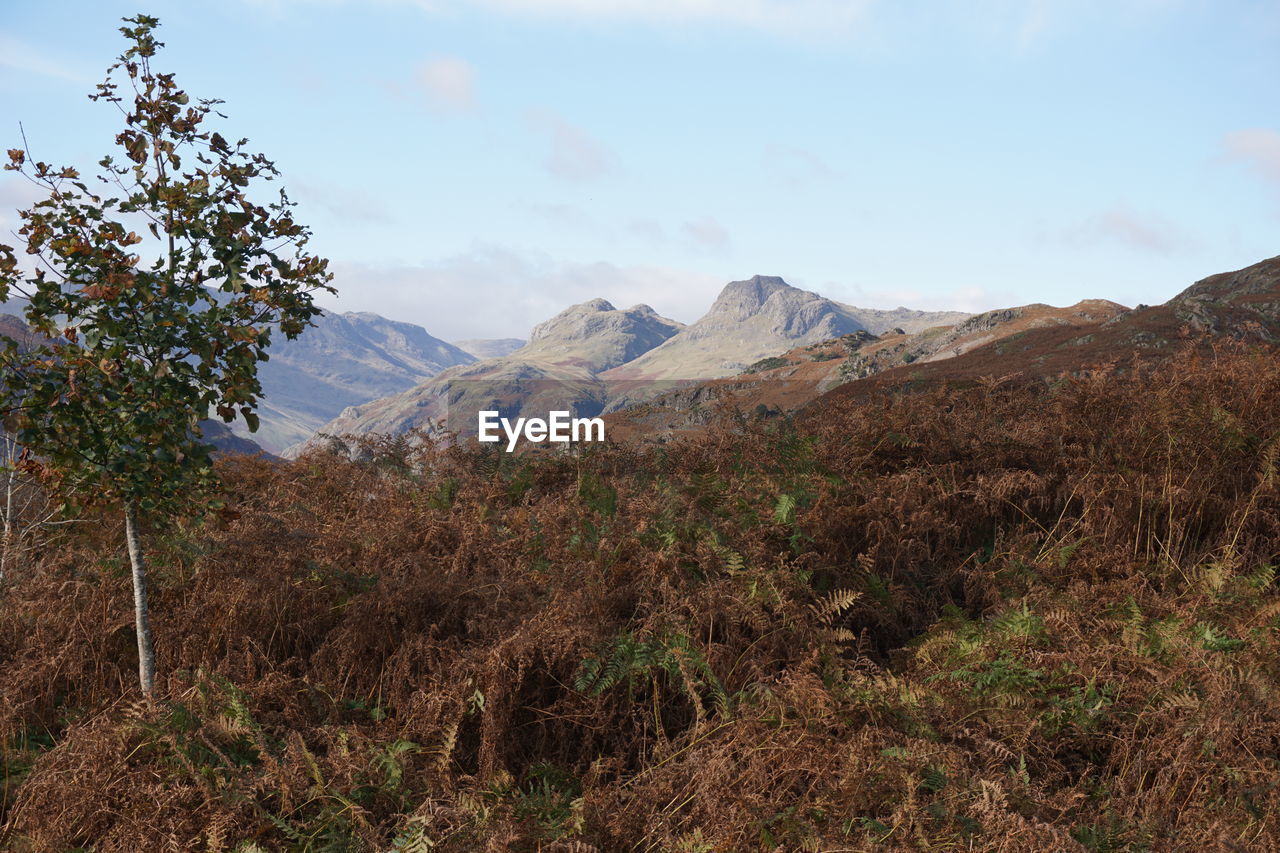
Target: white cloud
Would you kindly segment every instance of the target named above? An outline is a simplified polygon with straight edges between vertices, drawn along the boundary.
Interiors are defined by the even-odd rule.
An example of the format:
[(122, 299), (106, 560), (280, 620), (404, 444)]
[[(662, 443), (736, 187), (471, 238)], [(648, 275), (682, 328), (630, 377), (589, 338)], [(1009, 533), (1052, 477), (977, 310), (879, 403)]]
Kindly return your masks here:
[(432, 334), (447, 340), (474, 338), (526, 337), (533, 326), (571, 305), (601, 296), (621, 308), (644, 302), (665, 316), (685, 322), (699, 318), (709, 307), (725, 281), (704, 274), (655, 266), (565, 262), (540, 253), (524, 252), (498, 246), (483, 246), (460, 255), (418, 265), (376, 266), (362, 263), (334, 262), (339, 299), (329, 303), (341, 311), (366, 310), (422, 325)]
[(544, 161), (544, 166), (551, 175), (567, 181), (581, 183), (594, 181), (615, 173), (619, 170), (617, 155), (609, 146), (592, 136), (583, 129), (570, 123), (552, 110), (540, 109), (528, 113), (528, 121), (534, 129), (547, 135), (551, 144), (550, 152)]
[(475, 73), (473, 67), (463, 59), (447, 56), (435, 56), (421, 63), (416, 70), (415, 79), (427, 96), (430, 104), (438, 110), (459, 112), (473, 109), (475, 105)]
[(1067, 243), (1077, 247), (1086, 247), (1110, 243), (1134, 250), (1163, 255), (1168, 255), (1189, 247), (1191, 241), (1172, 223), (1157, 215), (1139, 213), (1123, 204), (1117, 204), (1071, 229), (1064, 235)]
[(1280, 133), (1269, 129), (1256, 128), (1237, 131), (1226, 134), (1223, 141), (1228, 157), (1249, 167), (1260, 177), (1280, 187)]
[(730, 242), (729, 234), (717, 220), (709, 216), (697, 220), (686, 222), (682, 227), (682, 233), (698, 248), (710, 251), (721, 251), (727, 248)]

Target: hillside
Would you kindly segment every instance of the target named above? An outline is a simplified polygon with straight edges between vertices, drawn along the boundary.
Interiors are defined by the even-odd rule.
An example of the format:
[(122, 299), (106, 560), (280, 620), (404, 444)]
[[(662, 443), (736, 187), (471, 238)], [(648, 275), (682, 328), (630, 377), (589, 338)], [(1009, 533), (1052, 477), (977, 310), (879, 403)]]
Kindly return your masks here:
[[(517, 416), (524, 408), (544, 414), (551, 408), (567, 410), (586, 417), (599, 413), (605, 404), (607, 391), (596, 375), (640, 355), (677, 334), (683, 325), (660, 316), (645, 304), (619, 310), (604, 299), (594, 299), (567, 309), (532, 329), (528, 344), (506, 355), (447, 370), (431, 380), (400, 393), (350, 407), (318, 430), (327, 435), (382, 433), (400, 434), (414, 428), (446, 427), (458, 431), (474, 431), (474, 413), (482, 409), (498, 409), (505, 416)], [(304, 445), (296, 445), (290, 452), (298, 453)]]
[(311, 436), (346, 408), (409, 389), (451, 366), (473, 363), (476, 358), (459, 348), (435, 338), (418, 325), (390, 320), (372, 312), (325, 314), (314, 321), (316, 325), (291, 342), (278, 335), (272, 342), (269, 360), (258, 368), (264, 395), (260, 408), (261, 429), (251, 434), (243, 424), (236, 425), (236, 432), (252, 438), (274, 454)]
[[(1280, 256), (1234, 271), (1214, 275), (1198, 281), (1162, 305), (1137, 307), (1132, 310), (1116, 311), (1113, 303), (1091, 301), (1087, 314), (1103, 320), (1083, 330), (1068, 322), (1032, 325), (1000, 340), (980, 341), (953, 360), (930, 359), (899, 365), (878, 375), (880, 382), (927, 381), (967, 381), (983, 377), (1012, 375), (1051, 376), (1077, 371), (1087, 365), (1111, 362), (1126, 362), (1134, 358), (1159, 360), (1171, 356), (1185, 338), (1272, 342), (1280, 340)], [(844, 393), (857, 393), (856, 387)]]
[(367, 441), (357, 459), (316, 451), (295, 463), (223, 462), (230, 503), (222, 514), (168, 527), (154, 549), (153, 628), (161, 666), (156, 703), (137, 701), (128, 577), (120, 572), (119, 523), (99, 517), (64, 531), (12, 567), (0, 597), (0, 843), (13, 851), (190, 849), (307, 851), (316, 849), (577, 851), (978, 850), (1273, 850), (1279, 845), (1280, 617), (1280, 496), (1274, 471), (1280, 427), (1280, 353), (1226, 344), (1210, 355), (1190, 347), (1123, 373), (1102, 369), (1050, 384), (934, 385), (915, 392), (829, 398), (802, 418), (724, 419), (665, 447), (604, 447), (576, 456), (514, 457), (484, 449)]
[(1129, 309), (1108, 300), (1086, 300), (1064, 309), (1038, 304), (985, 312), (951, 327), (940, 326), (909, 334), (896, 330), (877, 336), (861, 331), (761, 360), (741, 375), (664, 390), (642, 404), (609, 415), (610, 434), (623, 440), (660, 441), (703, 429), (717, 407), (771, 416), (826, 405), (840, 397), (864, 397), (886, 388), (920, 387), (937, 382), (969, 383), (999, 378), (1050, 378), (1106, 363), (1130, 365), (1136, 360), (1157, 361), (1171, 357), (1183, 341), (1191, 338), (1212, 346), (1216, 341), (1235, 340), (1271, 343), (1280, 340), (1280, 258), (1273, 258), (1236, 271), (1211, 276), (1192, 285), (1162, 305)]
[(1038, 304), (996, 310), (973, 316), (953, 326), (934, 326), (912, 334), (896, 328), (876, 336), (866, 330), (794, 349), (780, 355), (764, 358), (736, 376), (666, 388), (639, 406), (614, 412), (609, 419), (613, 435), (624, 439), (665, 441), (677, 434), (702, 428), (717, 406), (772, 413), (798, 410), (836, 387), (904, 367), (955, 359), (985, 345), (1005, 346), (999, 342), (1016, 339), (1033, 329), (1087, 329), (1118, 317), (1129, 309), (1105, 300), (1086, 300), (1064, 309)]
[(779, 277), (757, 275), (748, 280), (728, 283), (703, 317), (648, 353), (602, 375), (607, 380), (640, 381), (698, 379), (709, 379), (735, 374), (762, 358), (775, 356), (797, 346), (820, 342), (859, 331), (881, 332), (895, 326), (913, 330), (958, 322), (968, 316), (957, 312), (876, 311), (843, 305), (811, 292), (792, 287)]
[(502, 357), (521, 348), (528, 342), (524, 339), (514, 338), (503, 338), (499, 339), (471, 339), (454, 341), (453, 345), (479, 360)]

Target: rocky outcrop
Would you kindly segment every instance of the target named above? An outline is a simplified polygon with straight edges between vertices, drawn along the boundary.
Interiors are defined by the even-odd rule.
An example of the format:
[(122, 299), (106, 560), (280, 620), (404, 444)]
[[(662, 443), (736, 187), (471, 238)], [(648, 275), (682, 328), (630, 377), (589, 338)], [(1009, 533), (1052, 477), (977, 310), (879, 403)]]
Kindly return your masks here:
[(637, 305), (627, 309), (617, 309), (606, 300), (597, 298), (571, 307), (533, 328), (527, 345), (510, 355), (523, 360), (582, 367), (593, 372), (601, 372), (633, 360), (668, 340), (684, 328), (683, 324), (660, 316), (648, 305)]
[(797, 346), (808, 345), (860, 331), (877, 333), (896, 325), (917, 328), (955, 322), (969, 316), (956, 312), (879, 311), (855, 308), (791, 286), (780, 277), (758, 275), (747, 280), (728, 283), (704, 317), (643, 356), (604, 374), (607, 380), (651, 380), (706, 379), (734, 375), (763, 358), (779, 355)]
[[(639, 356), (677, 334), (683, 325), (659, 315), (644, 304), (620, 310), (601, 298), (570, 307), (531, 330), (529, 343), (505, 356), (447, 369), (428, 381), (394, 395), (341, 410), (338, 417), (320, 427), (318, 432), (336, 436), (377, 432), (399, 434), (418, 427), (430, 430), (448, 429), (465, 434), (474, 431), (474, 414), (481, 409), (498, 410), (506, 417), (519, 417), (523, 411), (543, 416), (551, 409), (563, 409), (583, 417), (596, 415), (604, 406), (608, 392), (596, 374)], [(286, 451), (291, 456), (302, 450), (302, 443)]]

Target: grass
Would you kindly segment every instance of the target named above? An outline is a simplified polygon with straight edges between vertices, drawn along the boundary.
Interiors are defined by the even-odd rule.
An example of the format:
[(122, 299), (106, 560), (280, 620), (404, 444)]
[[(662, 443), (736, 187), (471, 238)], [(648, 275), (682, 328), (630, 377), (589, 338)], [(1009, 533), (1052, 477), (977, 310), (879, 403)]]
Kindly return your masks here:
[(983, 383), (822, 401), (794, 418), (729, 420), (664, 448), (610, 446), (571, 456), (514, 459), (501, 452), (368, 438), (359, 460), (321, 452), (282, 466), (239, 457), (221, 464), (230, 502), (226, 516), (180, 525), (157, 544), (153, 618), (162, 677), (155, 705), (136, 697), (128, 580), (112, 568), (122, 535), (110, 517), (87, 520), (17, 568), (0, 594), (0, 847), (17, 851), (165, 849), (306, 851), (1003, 849), (1008, 850), (1274, 849), (1280, 845), (1280, 595), (1275, 576), (1280, 557), (1280, 362), (1274, 351), (1227, 349), (1208, 356), (1190, 351), (1164, 367), (1098, 371), (1053, 382)]

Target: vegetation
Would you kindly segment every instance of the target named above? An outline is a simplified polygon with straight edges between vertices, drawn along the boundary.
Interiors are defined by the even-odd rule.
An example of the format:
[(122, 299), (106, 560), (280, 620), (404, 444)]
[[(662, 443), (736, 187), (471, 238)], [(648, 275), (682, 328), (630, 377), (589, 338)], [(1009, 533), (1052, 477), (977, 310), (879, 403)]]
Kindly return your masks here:
[(327, 286), (326, 261), (305, 253), (309, 231), (293, 220), (287, 196), (262, 206), (251, 197), (254, 185), (277, 175), (271, 162), (203, 127), (219, 101), (190, 99), (169, 74), (153, 71), (156, 19), (138, 15), (121, 30), (130, 44), (91, 99), (116, 105), (125, 125), (116, 138), (125, 160), (102, 159), (99, 179), (107, 196), (89, 188), (77, 170), (32, 161), (25, 148), (11, 149), (7, 169), (23, 174), (48, 194), (19, 216), (33, 273), (21, 272), (11, 247), (0, 246), (0, 301), (17, 292), (29, 300), (24, 314), (38, 340), (9, 343), (3, 357), (4, 427), (29, 454), (21, 460), (70, 506), (112, 505), (123, 514), (133, 577), (140, 684), (150, 694), (155, 678), (139, 517), (170, 518), (204, 505), (214, 483), (209, 446), (201, 440), (198, 422), (214, 411), (228, 422), (240, 415), (256, 430), (257, 363), (266, 359), (272, 328), (295, 338), (318, 312), (310, 293)]
[(687, 851), (932, 849), (1035, 850), (1268, 850), (1280, 847), (1280, 595), (1275, 576), (1280, 557), (1280, 360), (1274, 350), (1187, 351), (1170, 365), (1097, 371), (1060, 379), (835, 396), (797, 419), (727, 419), (676, 445), (518, 458), (480, 448), (441, 448), (406, 437), (366, 441), (358, 454), (332, 448), (283, 465), (242, 457), (222, 461), (227, 511), (158, 531), (154, 589), (160, 673), (155, 704), (130, 701), (129, 597), (116, 515), (98, 511), (23, 564), (0, 594), (0, 847), (20, 851), (654, 850)]
[(787, 366), (792, 363), (788, 358), (781, 356), (775, 356), (761, 359), (753, 363), (744, 370), (744, 373), (750, 374), (774, 369)]

